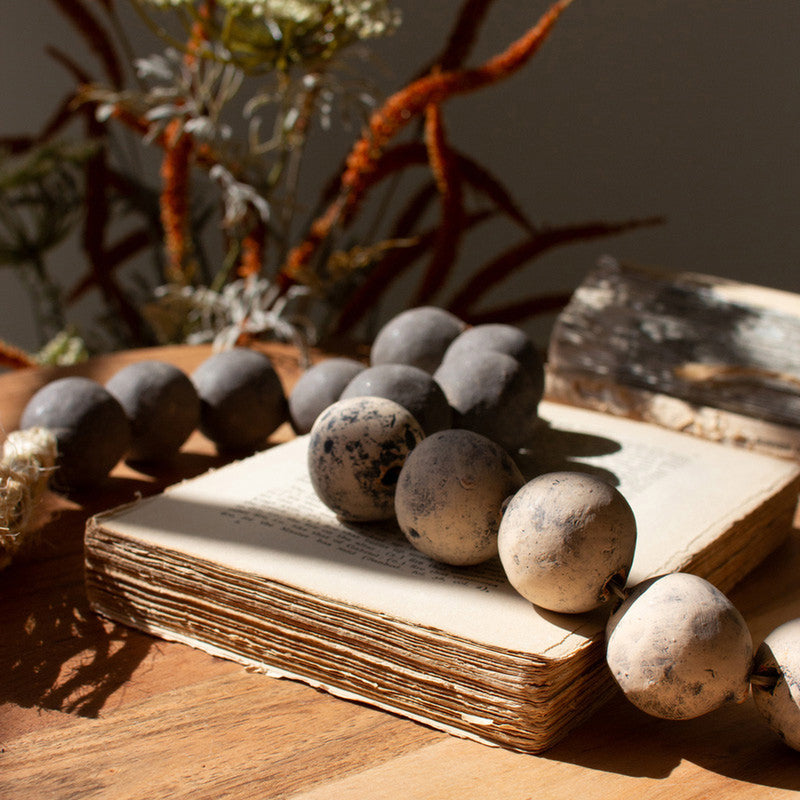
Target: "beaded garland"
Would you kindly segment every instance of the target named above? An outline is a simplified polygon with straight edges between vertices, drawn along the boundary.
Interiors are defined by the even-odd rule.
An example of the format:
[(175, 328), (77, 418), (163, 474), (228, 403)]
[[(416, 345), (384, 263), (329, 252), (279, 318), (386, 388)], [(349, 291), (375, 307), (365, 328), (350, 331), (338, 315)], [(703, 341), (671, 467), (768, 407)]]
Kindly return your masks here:
[[(690, 719), (712, 711), (729, 702), (743, 702), (752, 691), (758, 708), (768, 724), (789, 746), (800, 750), (800, 619), (770, 634), (754, 656), (751, 636), (744, 619), (726, 596), (705, 579), (688, 573), (669, 573), (626, 588), (625, 581), (633, 559), (636, 523), (623, 496), (608, 484), (608, 501), (597, 505), (596, 499), (583, 500), (579, 508), (567, 506), (559, 509), (557, 492), (550, 498), (551, 516), (536, 508), (537, 494), (570, 482), (597, 484), (600, 479), (577, 472), (539, 475), (508, 498), (487, 502), (483, 517), (496, 517), (500, 530), (518, 511), (514, 499), (534, 493), (534, 509), (529, 506), (511, 524), (518, 532), (526, 513), (530, 528), (549, 527), (550, 540), (543, 551), (517, 542), (504, 561), (502, 541), (500, 548), (501, 562), (514, 588), (541, 608), (562, 613), (590, 611), (605, 604), (611, 594), (618, 598), (606, 625), (606, 658), (613, 677), (628, 699), (647, 714), (667, 719)], [(541, 595), (516, 577), (538, 561), (546, 560), (549, 591)], [(408, 482), (406, 473), (415, 460), (409, 457), (399, 472), (398, 484)], [(589, 578), (590, 591), (580, 576), (582, 558)], [(326, 422), (336, 417), (338, 402), (327, 409)], [(597, 573), (596, 561), (608, 567), (607, 573)], [(403, 531), (411, 544), (417, 546), (417, 537)], [(554, 587), (558, 587), (557, 599), (549, 603)], [(433, 558), (430, 547), (416, 547)], [(396, 507), (398, 521), (407, 512)], [(459, 467), (450, 463), (449, 468), (457, 476)], [(586, 602), (592, 591), (597, 602)], [(459, 563), (439, 556), (444, 563)], [(349, 435), (358, 439), (357, 429)], [(553, 543), (560, 533), (563, 541)]]
[(171, 459), (193, 431), (212, 418), (217, 449), (258, 449), (288, 416), (287, 398), (269, 357), (247, 348), (234, 348), (211, 356), (200, 365), (202, 372), (188, 376), (173, 365), (156, 360), (139, 361), (122, 368), (104, 385), (93, 379), (74, 376), (54, 379), (39, 389), (30, 399), (21, 414), (20, 429), (9, 433), (0, 452), (0, 569), (7, 567), (20, 550), (35, 538), (32, 520), (44, 495), (51, 489), (69, 495), (100, 485), (120, 459), (153, 464)]

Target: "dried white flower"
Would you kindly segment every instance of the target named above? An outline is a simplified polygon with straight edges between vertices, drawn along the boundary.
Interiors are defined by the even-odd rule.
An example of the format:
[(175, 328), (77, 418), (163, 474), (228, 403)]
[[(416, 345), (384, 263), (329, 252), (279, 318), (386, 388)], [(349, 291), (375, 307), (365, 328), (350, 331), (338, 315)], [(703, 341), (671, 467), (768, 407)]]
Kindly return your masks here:
[(316, 339), (314, 325), (302, 310), (310, 295), (308, 287), (296, 286), (283, 295), (276, 285), (267, 279), (250, 277), (228, 283), (219, 292), (206, 287), (166, 285), (156, 289), (154, 303), (145, 309), (145, 315), (164, 337), (170, 332), (180, 330), (184, 332), (183, 339), (186, 343), (193, 344), (213, 342), (216, 348), (223, 349), (233, 346), (242, 334), (257, 336), (269, 335), (280, 340), (290, 342), (297, 346), (303, 357), (307, 358), (308, 345)]
[(220, 164), (215, 164), (210, 171), (210, 177), (221, 186), (224, 211), (222, 226), (229, 229), (245, 222), (249, 208), (255, 209), (261, 220), (266, 223), (270, 218), (270, 207), (268, 201), (251, 186), (235, 179), (228, 169)]

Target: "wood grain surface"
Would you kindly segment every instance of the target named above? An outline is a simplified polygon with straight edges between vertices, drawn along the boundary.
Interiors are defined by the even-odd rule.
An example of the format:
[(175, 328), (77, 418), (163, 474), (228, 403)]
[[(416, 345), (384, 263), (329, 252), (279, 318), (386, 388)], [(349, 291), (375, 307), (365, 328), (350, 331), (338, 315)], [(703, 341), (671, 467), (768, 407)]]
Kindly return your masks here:
[[(177, 644), (161, 641), (98, 618), (88, 609), (83, 590), (82, 535), (87, 516), (223, 463), (200, 433), (194, 434), (174, 463), (155, 474), (144, 474), (121, 464), (103, 488), (83, 496), (52, 499), (42, 511), (44, 522), (37, 545), (0, 574), (0, 797), (9, 800), (25, 798), (259, 798), (295, 800), (481, 798), (516, 800), (539, 798), (785, 798), (800, 794), (800, 754), (785, 747), (760, 719), (751, 700), (690, 722), (672, 723), (649, 718), (618, 696), (565, 740), (541, 756), (522, 755), (453, 737), (367, 706), (341, 700), (298, 683), (274, 679)], [(800, 535), (796, 534), (729, 595), (746, 618), (756, 643), (778, 624), (800, 615)], [(161, 358), (191, 371), (210, 351), (200, 346), (127, 353), (96, 359), (81, 368), (25, 370), (0, 375), (0, 425), (12, 431), (28, 398), (40, 385), (69, 371), (105, 380), (124, 364), (143, 358)], [(269, 347), (287, 390), (297, 376), (297, 363), (290, 348)]]

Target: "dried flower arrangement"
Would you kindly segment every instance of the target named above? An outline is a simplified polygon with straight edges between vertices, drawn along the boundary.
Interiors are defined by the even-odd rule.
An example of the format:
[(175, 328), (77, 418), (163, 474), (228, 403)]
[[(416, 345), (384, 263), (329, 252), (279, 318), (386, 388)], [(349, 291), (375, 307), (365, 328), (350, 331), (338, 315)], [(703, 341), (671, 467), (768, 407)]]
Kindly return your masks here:
[[(80, 341), (68, 334), (63, 308), (92, 289), (101, 291), (114, 347), (162, 342), (215, 340), (222, 345), (266, 334), (301, 342), (352, 335), (398, 277), (418, 265), (422, 274), (408, 304), (445, 305), (467, 322), (516, 321), (560, 307), (569, 295), (532, 296), (499, 308), (482, 308), (487, 292), (550, 248), (655, 223), (646, 219), (541, 227), (534, 224), (492, 172), (451, 144), (442, 107), (451, 98), (491, 86), (523, 68), (536, 53), (571, 0), (557, 0), (531, 28), (499, 54), (476, 67), (465, 66), (493, 0), (464, 0), (441, 54), (404, 87), (377, 106), (363, 77), (347, 77), (344, 64), (362, 42), (392, 33), (400, 23), (400, 13), (385, 0), (128, 0), (167, 46), (162, 52), (144, 59), (133, 58), (114, 0), (52, 0), (103, 66), (102, 78), (94, 78), (71, 55), (52, 48), (49, 53), (74, 76), (76, 86), (38, 135), (0, 138), (5, 178), (0, 179), (0, 257), (35, 279), (44, 334), (57, 337), (48, 349), (50, 359), (80, 351)], [(344, 164), (321, 189), (320, 209), (309, 224), (297, 224), (297, 186), (311, 124), (331, 125), (334, 105), (362, 120), (362, 130)], [(512, 220), (524, 237), (452, 288), (463, 239), (483, 223), (499, 216)], [(62, 299), (45, 269), (43, 255), (78, 223), (88, 272)], [(380, 217), (394, 222), (365, 234), (354, 226), (368, 193), (419, 164), (429, 167), (419, 189), (402, 199), (388, 191)], [(151, 187), (119, 161), (114, 145), (121, 132), (160, 149), (159, 183)], [(155, 274), (132, 289), (121, 280), (122, 267), (146, 251), (152, 254)], [(222, 256), (207, 254), (203, 231), (213, 224), (222, 232)], [(9, 366), (32, 362), (31, 356), (4, 344), (0, 356)], [(9, 223), (12, 213), (29, 214), (33, 207), (39, 225), (31, 236), (26, 225)], [(58, 139), (77, 120), (84, 125), (80, 147)], [(34, 168), (46, 158), (60, 159), (57, 177), (45, 177)], [(114, 237), (111, 222), (131, 214), (136, 221)], [(237, 134), (236, 116), (246, 121), (246, 135)], [(402, 203), (394, 216), (385, 212), (392, 202)], [(71, 192), (49, 185), (59, 179)], [(429, 221), (438, 202), (438, 221)], [(272, 134), (261, 134), (268, 120)]]

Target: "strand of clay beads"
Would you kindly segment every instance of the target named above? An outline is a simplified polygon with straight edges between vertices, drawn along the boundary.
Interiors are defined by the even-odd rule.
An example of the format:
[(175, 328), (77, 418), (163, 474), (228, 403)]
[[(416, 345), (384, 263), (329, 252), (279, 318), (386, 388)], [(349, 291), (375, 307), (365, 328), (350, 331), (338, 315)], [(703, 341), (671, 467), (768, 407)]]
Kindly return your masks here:
[(218, 452), (245, 454), (266, 445), (267, 437), (289, 418), (284, 389), (268, 355), (242, 347), (210, 354), (190, 376), (171, 364), (157, 360), (137, 361), (119, 369), (104, 385), (88, 377), (71, 376), (54, 379), (37, 390), (23, 409), (18, 430), (10, 432), (0, 454), (0, 570), (8, 566), (21, 550), (37, 539), (33, 517), (48, 489), (73, 495), (93, 489), (105, 482), (112, 468), (123, 459), (144, 469), (173, 459), (194, 429), (198, 429), (214, 444)]
[(743, 701), (752, 690), (756, 704), (770, 726), (789, 746), (800, 750), (800, 619), (782, 625), (767, 637), (754, 655), (751, 636), (742, 616), (723, 593), (701, 577), (684, 573), (663, 574), (626, 589), (636, 543), (636, 521), (628, 502), (616, 488), (593, 475), (576, 472), (550, 472), (527, 482), (505, 449), (477, 432), (455, 428), (425, 436), (418, 422), (403, 406), (385, 398), (363, 396), (336, 401), (318, 416), (310, 432), (308, 460), (311, 482), (320, 499), (346, 521), (375, 521), (394, 517), (410, 543), (431, 558), (454, 566), (477, 564), (498, 554), (509, 582), (521, 595), (540, 608), (562, 613), (583, 613), (618, 598), (606, 627), (606, 657), (611, 673), (628, 699), (645, 712), (666, 719), (690, 719), (709, 712), (730, 701)]

